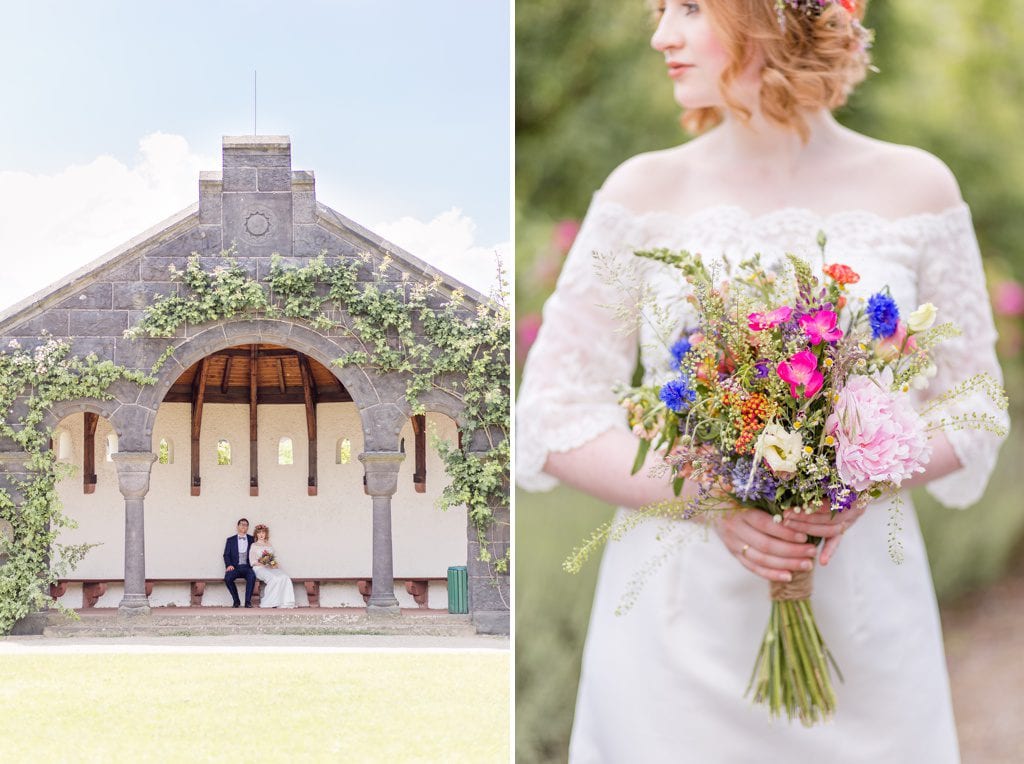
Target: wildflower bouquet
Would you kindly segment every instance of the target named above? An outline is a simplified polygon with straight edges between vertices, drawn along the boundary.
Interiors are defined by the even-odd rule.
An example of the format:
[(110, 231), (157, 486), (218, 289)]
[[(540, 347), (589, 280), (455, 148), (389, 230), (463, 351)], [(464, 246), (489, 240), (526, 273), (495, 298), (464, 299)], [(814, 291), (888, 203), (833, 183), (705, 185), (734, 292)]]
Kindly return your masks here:
[(275, 569), (278, 565), (276, 558), (273, 552), (269, 549), (263, 551), (258, 560), (258, 564)]
[[(598, 531), (565, 565), (576, 569), (594, 546), (651, 516), (684, 518), (740, 506), (763, 509), (780, 523), (784, 512), (846, 511), (885, 493), (893, 493), (895, 516), (890, 518), (890, 554), (900, 562), (897, 489), (909, 476), (923, 471), (930, 457), (929, 430), (944, 427), (998, 427), (990, 416), (982, 414), (935, 419), (934, 411), (951, 400), (979, 387), (995, 398), (1006, 399), (995, 380), (980, 374), (915, 410), (909, 391), (926, 386), (936, 370), (929, 352), (942, 341), (959, 333), (951, 322), (935, 326), (936, 307), (925, 303), (904, 319), (887, 288), (864, 300), (849, 299), (845, 288), (860, 278), (846, 265), (827, 264), (820, 279), (805, 261), (789, 254), (781, 274), (767, 271), (756, 256), (727, 269), (719, 281), (695, 254), (657, 249), (636, 254), (679, 269), (691, 286), (696, 325), (670, 347), (674, 377), (661, 384), (622, 388), (620, 400), (641, 443), (632, 472), (640, 470), (652, 448), (661, 453), (679, 494), (685, 479), (697, 482), (695, 498), (644, 507), (623, 526)], [(812, 571), (796, 571), (788, 583), (771, 583), (772, 611), (747, 692), (775, 717), (783, 713), (808, 725), (830, 718), (836, 703), (829, 666), (842, 678), (817, 626), (811, 605)], [(818, 241), (824, 264), (826, 239), (819, 233)]]

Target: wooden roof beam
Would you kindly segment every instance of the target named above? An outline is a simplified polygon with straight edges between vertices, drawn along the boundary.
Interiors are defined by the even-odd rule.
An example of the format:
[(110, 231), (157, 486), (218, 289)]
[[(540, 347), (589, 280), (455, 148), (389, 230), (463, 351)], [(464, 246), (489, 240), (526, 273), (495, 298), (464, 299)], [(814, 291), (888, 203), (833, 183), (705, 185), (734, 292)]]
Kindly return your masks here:
[(258, 480), (257, 411), (258, 403), (258, 382), (257, 377), (258, 349), (256, 344), (249, 346), (250, 362), (249, 389), (250, 423), (250, 496), (259, 496)]
[(191, 476), (190, 495), (199, 497), (201, 485), (200, 462), (200, 440), (203, 406), (206, 393), (207, 374), (209, 369), (210, 357), (205, 357), (200, 364), (193, 385), (192, 416), (191, 421)]
[(307, 423), (308, 441), (308, 474), (307, 485), (308, 495), (313, 496), (317, 495), (317, 434), (315, 384), (309, 365), (308, 359), (303, 355), (299, 355), (298, 359), (302, 380)]

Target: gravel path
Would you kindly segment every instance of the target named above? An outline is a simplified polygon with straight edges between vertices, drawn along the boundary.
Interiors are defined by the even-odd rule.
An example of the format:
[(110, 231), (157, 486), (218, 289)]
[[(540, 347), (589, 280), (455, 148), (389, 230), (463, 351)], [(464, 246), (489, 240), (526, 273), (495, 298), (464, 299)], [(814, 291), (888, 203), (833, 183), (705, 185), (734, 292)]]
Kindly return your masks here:
[(1024, 564), (1003, 580), (942, 610), (946, 650), (963, 764), (1005, 764), (1011, 762), (1024, 762)]

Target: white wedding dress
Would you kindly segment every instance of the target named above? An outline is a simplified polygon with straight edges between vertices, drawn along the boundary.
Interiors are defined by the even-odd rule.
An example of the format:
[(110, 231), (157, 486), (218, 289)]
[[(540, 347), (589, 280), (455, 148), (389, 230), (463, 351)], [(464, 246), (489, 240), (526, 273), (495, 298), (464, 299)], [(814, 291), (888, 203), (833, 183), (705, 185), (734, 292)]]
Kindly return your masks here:
[(267, 551), (274, 553), (273, 547), (267, 543), (255, 542), (250, 549), (250, 563), (253, 567), (256, 577), (265, 584), (260, 601), (260, 608), (294, 608), (296, 604), (293, 584), (289, 575), (279, 567), (273, 568), (258, 564), (259, 558)]
[[(846, 679), (837, 685), (838, 709), (834, 721), (811, 729), (783, 720), (773, 721), (744, 695), (769, 614), (768, 583), (744, 569), (713, 533), (707, 535), (685, 522), (667, 528), (649, 521), (604, 551), (584, 654), (569, 759), (578, 763), (737, 762), (808, 762), (893, 764), (958, 762), (959, 756), (936, 600), (921, 536), (910, 498), (905, 496), (900, 536), (906, 557), (901, 566), (890, 561), (887, 542), (888, 507), (875, 503), (846, 535), (836, 559), (815, 571), (813, 604), (820, 629)], [(759, 251), (770, 268), (788, 250), (821, 266), (816, 232), (828, 232), (828, 261), (848, 264), (863, 277), (849, 292), (865, 297), (888, 284), (903, 316), (927, 300), (939, 307), (939, 321), (953, 320), (964, 332), (935, 353), (938, 367), (929, 396), (981, 370), (1002, 379), (994, 351), (995, 332), (968, 206), (892, 220), (861, 211), (823, 217), (796, 208), (753, 217), (739, 208), (720, 206), (687, 217), (666, 213), (637, 214), (597, 194), (545, 310), (542, 328), (526, 363), (517, 406), (517, 482), (528, 490), (548, 490), (558, 482), (542, 470), (549, 453), (575, 449), (610, 429), (627, 427), (611, 386), (631, 379), (639, 341), (648, 383), (670, 376), (668, 350), (655, 348), (649, 325), (626, 334), (608, 306), (623, 301), (622, 291), (595, 274), (595, 253), (610, 258), (652, 289), (660, 305), (675, 312), (680, 329), (687, 324), (686, 285), (675, 270), (631, 255), (638, 248), (666, 247), (737, 260)], [(996, 459), (1000, 439), (987, 432), (965, 430), (947, 433), (964, 469), (929, 484), (927, 489), (945, 505), (962, 509), (979, 500)], [(632, 579), (661, 556), (663, 561), (646, 580), (630, 611), (615, 614)], [(973, 397), (960, 406), (1007, 417), (985, 397)], [(687, 533), (693, 537), (675, 546), (671, 537)]]

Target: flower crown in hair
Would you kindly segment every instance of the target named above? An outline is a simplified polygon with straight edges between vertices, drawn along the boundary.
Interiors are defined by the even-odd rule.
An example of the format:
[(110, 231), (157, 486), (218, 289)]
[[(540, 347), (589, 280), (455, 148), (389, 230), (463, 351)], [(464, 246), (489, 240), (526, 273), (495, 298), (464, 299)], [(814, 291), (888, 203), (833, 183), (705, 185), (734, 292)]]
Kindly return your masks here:
[(780, 29), (784, 31), (786, 26), (785, 17), (786, 7), (791, 8), (794, 12), (813, 17), (818, 16), (830, 5), (839, 4), (853, 19), (853, 26), (859, 39), (861, 49), (866, 50), (870, 48), (873, 41), (873, 32), (863, 27), (855, 16), (857, 8), (857, 0), (774, 0)]

